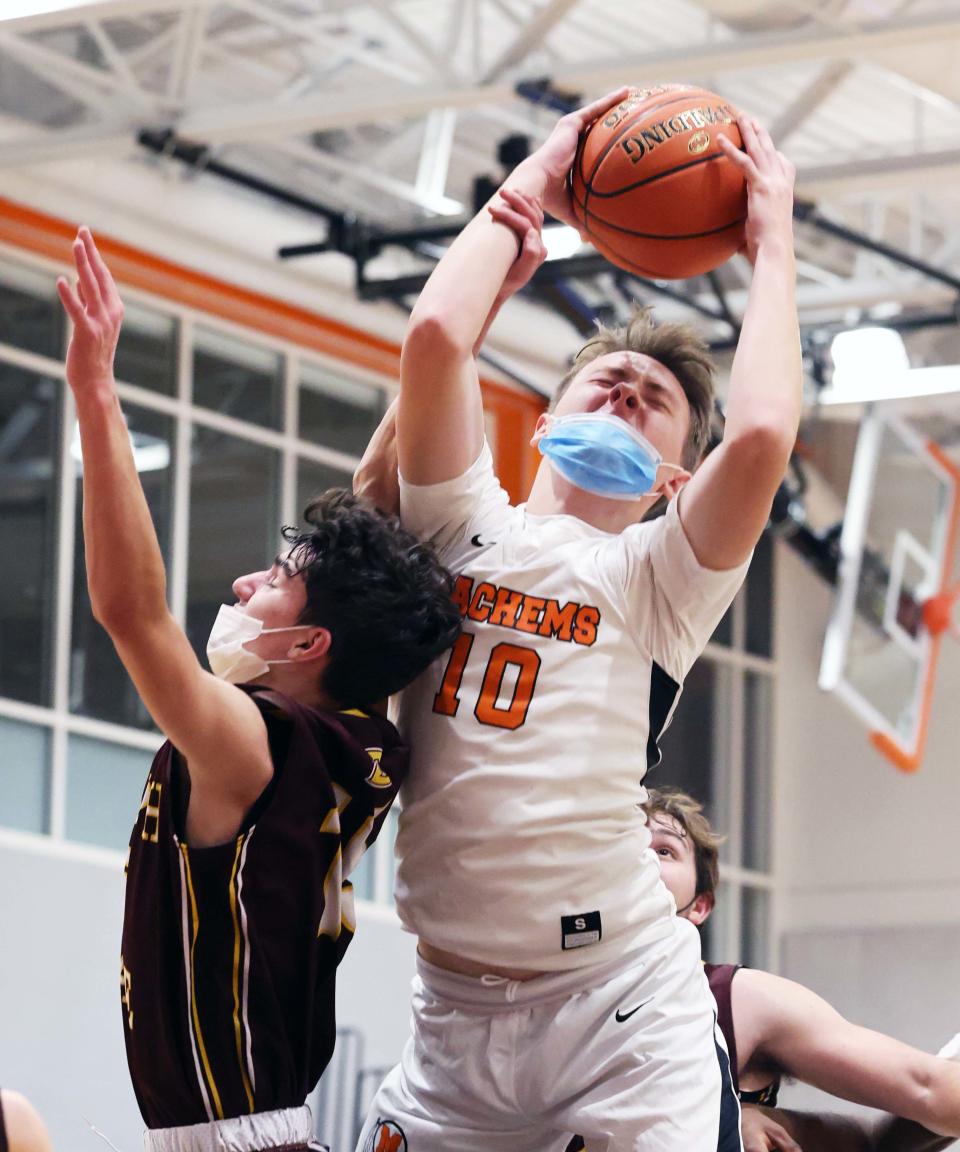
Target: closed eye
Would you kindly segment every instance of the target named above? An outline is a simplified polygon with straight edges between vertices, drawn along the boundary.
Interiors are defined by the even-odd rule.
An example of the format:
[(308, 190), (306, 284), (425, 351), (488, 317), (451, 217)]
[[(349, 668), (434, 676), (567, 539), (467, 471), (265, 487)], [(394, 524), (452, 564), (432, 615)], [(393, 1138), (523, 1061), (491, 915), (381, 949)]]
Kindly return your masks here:
[(672, 398), (669, 393), (665, 389), (658, 385), (647, 385), (644, 389), (644, 398), (647, 403), (656, 408), (668, 412), (672, 410)]

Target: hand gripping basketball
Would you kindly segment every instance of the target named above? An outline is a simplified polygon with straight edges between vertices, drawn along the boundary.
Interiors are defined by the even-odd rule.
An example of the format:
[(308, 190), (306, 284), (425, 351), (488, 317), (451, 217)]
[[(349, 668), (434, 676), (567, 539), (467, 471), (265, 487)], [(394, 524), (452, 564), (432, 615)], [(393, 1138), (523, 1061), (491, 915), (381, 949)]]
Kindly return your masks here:
[(739, 156), (742, 143), (737, 111), (722, 96), (697, 86), (670, 83), (629, 90), (627, 97), (594, 123), (582, 137), (571, 174), (572, 205), (583, 230), (596, 249), (621, 268), (646, 277), (674, 279), (699, 275), (719, 266), (743, 246), (747, 211), (747, 181), (742, 165), (730, 161), (731, 153)]
[(596, 120), (604, 115), (627, 95), (629, 88), (625, 86), (565, 116), (558, 121), (547, 140), (518, 167), (542, 179), (540, 187), (531, 190), (541, 199), (544, 210), (556, 219), (579, 229), (579, 224), (573, 213), (568, 178), (576, 153), (581, 134)]
[(729, 138), (723, 137), (718, 141), (728, 159), (740, 169), (747, 184), (747, 217), (743, 252), (753, 264), (761, 247), (768, 242), (785, 243), (792, 247), (792, 221), (795, 169), (792, 163), (777, 150), (767, 130), (755, 119), (747, 115), (740, 115), (737, 121), (745, 151), (738, 149)]

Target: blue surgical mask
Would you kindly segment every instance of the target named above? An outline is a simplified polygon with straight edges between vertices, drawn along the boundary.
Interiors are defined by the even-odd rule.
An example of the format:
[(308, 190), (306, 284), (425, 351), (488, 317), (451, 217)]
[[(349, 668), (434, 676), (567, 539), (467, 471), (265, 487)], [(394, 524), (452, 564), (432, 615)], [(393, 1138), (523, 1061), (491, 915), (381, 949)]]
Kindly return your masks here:
[(678, 465), (664, 465), (660, 454), (642, 434), (618, 417), (604, 413), (576, 413), (559, 417), (549, 416), (547, 430), (537, 443), (537, 447), (559, 474), (576, 487), (597, 495), (620, 500), (635, 500), (653, 492), (660, 466), (683, 471)]

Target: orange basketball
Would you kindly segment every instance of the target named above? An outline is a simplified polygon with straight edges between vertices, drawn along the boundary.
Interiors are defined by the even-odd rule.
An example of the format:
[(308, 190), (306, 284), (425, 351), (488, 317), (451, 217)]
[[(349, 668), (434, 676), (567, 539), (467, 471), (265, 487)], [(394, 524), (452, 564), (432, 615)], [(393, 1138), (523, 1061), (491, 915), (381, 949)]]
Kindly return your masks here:
[(649, 278), (676, 279), (702, 274), (719, 266), (743, 245), (747, 202), (745, 179), (719, 147), (718, 138), (723, 134), (742, 147), (735, 109), (715, 94), (697, 87), (672, 84), (634, 90), (602, 119), (594, 122), (581, 138), (571, 177), (573, 209), (584, 233), (602, 254), (624, 270)]

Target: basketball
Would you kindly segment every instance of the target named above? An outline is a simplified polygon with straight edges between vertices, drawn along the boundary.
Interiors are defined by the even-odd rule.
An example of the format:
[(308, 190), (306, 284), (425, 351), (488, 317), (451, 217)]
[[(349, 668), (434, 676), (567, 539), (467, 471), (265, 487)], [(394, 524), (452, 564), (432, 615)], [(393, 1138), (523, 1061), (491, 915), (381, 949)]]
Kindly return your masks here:
[(678, 279), (702, 274), (718, 267), (743, 245), (747, 203), (745, 178), (719, 147), (719, 136), (726, 136), (742, 149), (736, 110), (717, 95), (699, 87), (671, 84), (635, 90), (582, 135), (571, 175), (572, 205), (582, 231), (599, 252), (622, 269), (652, 279)]

